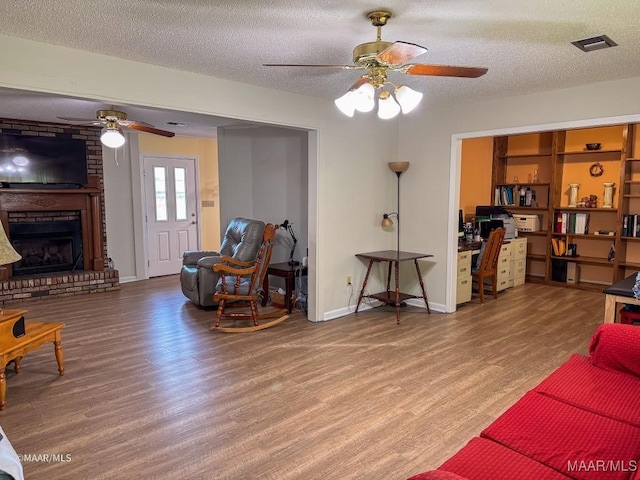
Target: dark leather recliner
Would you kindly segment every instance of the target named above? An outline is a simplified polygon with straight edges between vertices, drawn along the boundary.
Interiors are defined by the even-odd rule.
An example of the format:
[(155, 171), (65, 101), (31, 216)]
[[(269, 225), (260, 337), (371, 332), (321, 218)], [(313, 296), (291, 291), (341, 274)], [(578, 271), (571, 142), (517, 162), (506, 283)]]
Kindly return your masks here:
[(222, 256), (229, 256), (241, 261), (255, 261), (261, 245), (265, 227), (265, 223), (261, 221), (242, 218), (234, 218), (227, 227), (219, 252), (207, 251), (185, 251), (183, 255), (183, 264), (180, 275), (181, 288), (184, 295), (197, 305), (204, 307), (216, 305), (213, 298), (220, 274), (213, 272), (213, 266), (219, 262)]

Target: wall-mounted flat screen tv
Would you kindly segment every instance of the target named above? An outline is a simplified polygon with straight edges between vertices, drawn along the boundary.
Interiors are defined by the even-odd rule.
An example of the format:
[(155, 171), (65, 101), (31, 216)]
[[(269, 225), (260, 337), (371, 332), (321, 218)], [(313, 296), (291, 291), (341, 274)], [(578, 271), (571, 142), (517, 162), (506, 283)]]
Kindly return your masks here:
[(15, 135), (3, 133), (0, 137), (0, 182), (10, 184), (60, 184), (81, 185), (87, 183), (87, 170), (86, 141), (79, 139)]

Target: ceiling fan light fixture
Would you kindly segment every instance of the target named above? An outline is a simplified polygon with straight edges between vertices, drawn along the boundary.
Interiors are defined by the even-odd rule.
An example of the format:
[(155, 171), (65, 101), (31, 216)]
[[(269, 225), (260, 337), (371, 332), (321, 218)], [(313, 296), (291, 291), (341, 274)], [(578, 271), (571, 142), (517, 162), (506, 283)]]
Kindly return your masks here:
[(350, 94), (353, 99), (356, 110), (364, 113), (372, 111), (375, 106), (375, 89), (371, 83), (365, 83)]
[(103, 129), (100, 138), (102, 144), (110, 148), (118, 148), (125, 144), (125, 138), (122, 132), (122, 129), (118, 127), (108, 126)]
[(395, 95), (396, 99), (400, 106), (404, 115), (414, 110), (423, 98), (423, 93), (414, 90), (406, 86), (401, 86), (395, 91)]
[(349, 91), (342, 96), (333, 101), (334, 103), (343, 114), (349, 117), (353, 117), (355, 110), (355, 101), (353, 97), (353, 92)]
[(382, 91), (380, 94), (378, 104), (378, 112), (377, 114), (379, 118), (384, 120), (393, 118), (397, 116), (400, 112), (401, 108), (390, 93), (387, 91)]

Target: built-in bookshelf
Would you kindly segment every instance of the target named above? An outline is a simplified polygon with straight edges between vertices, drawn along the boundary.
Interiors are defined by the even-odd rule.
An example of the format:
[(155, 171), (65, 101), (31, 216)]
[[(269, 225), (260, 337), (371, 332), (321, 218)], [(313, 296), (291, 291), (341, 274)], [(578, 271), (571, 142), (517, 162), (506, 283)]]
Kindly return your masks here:
[[(540, 230), (533, 232), (520, 231), (518, 235), (527, 237), (527, 280), (585, 289), (599, 289), (631, 274), (640, 268), (640, 141), (636, 124), (619, 125), (494, 137), (491, 181), (493, 205), (502, 205), (515, 215), (535, 215), (539, 217)], [(578, 265), (579, 274), (576, 282), (568, 284), (561, 273), (568, 261)], [(597, 148), (588, 149), (587, 144), (599, 143)]]

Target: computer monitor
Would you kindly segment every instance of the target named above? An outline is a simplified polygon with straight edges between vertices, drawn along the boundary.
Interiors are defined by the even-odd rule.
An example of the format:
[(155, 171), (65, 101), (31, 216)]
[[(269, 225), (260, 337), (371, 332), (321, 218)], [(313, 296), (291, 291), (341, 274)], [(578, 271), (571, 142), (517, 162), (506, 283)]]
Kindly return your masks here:
[(465, 234), (464, 229), (464, 224), (463, 211), (461, 208), (459, 211), (459, 220), (458, 237), (460, 238), (464, 238)]

